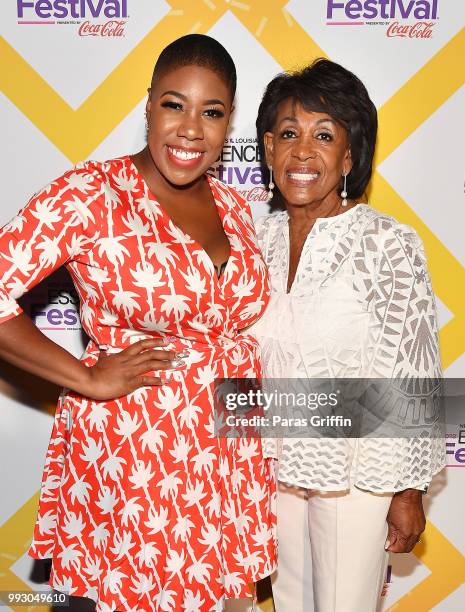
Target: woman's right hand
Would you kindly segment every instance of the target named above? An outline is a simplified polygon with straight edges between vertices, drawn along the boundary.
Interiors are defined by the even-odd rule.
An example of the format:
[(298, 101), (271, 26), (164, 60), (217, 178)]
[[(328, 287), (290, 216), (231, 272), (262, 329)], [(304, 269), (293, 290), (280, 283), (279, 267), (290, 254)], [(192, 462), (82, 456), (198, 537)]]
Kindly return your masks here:
[(84, 396), (97, 400), (111, 400), (131, 393), (140, 387), (163, 384), (162, 378), (148, 374), (160, 370), (165, 370), (183, 365), (182, 359), (187, 354), (163, 350), (164, 339), (145, 339), (137, 342), (118, 353), (106, 355), (102, 351), (97, 362), (87, 369), (86, 376), (83, 386), (79, 391)]
[(412, 551), (414, 547), (419, 541), (420, 535), (425, 530), (426, 521), (423, 506), (423, 494), (420, 490), (414, 489), (406, 489), (406, 490), (395, 493), (392, 499), (387, 517), (388, 529), (388, 533), (385, 548), (387, 551), (397, 553), (407, 553)]

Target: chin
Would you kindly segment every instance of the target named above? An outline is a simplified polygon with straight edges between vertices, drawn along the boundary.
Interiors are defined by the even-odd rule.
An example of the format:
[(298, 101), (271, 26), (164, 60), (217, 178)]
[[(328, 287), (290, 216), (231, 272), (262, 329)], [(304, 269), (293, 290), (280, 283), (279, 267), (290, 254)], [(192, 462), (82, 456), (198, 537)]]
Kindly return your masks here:
[(305, 196), (296, 197), (295, 195), (288, 197), (283, 194), (283, 199), (287, 206), (304, 206), (311, 205), (315, 201), (315, 197), (309, 196), (305, 197)]
[(177, 167), (162, 156), (164, 155), (152, 154), (152, 158), (155, 166), (159, 174), (166, 182), (175, 187), (187, 187), (202, 177), (211, 165), (204, 160), (203, 161), (202, 165), (195, 168), (187, 168)]
[(191, 175), (187, 176), (186, 175), (180, 176), (176, 174), (169, 174), (165, 175), (165, 179), (172, 185), (176, 187), (187, 187), (200, 179), (204, 176), (205, 172), (199, 173), (195, 173), (195, 175)]
[(193, 182), (198, 178), (204, 174), (201, 168), (197, 168), (196, 171), (186, 169), (174, 168), (169, 165), (163, 165), (165, 164), (159, 166), (160, 173), (166, 181), (173, 185), (181, 187), (189, 184)]

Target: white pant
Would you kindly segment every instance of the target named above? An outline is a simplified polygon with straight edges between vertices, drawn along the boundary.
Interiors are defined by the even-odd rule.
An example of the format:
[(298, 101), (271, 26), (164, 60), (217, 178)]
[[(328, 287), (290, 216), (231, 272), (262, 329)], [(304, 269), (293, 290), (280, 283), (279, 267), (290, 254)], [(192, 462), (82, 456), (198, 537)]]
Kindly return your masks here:
[(353, 487), (350, 491), (326, 493), (288, 487), (280, 483), (278, 490), (278, 569), (273, 579), (273, 593), (276, 612), (372, 612), (376, 610), (384, 580), (388, 556), (384, 549), (387, 532), (386, 516), (392, 498), (392, 494), (373, 494)]

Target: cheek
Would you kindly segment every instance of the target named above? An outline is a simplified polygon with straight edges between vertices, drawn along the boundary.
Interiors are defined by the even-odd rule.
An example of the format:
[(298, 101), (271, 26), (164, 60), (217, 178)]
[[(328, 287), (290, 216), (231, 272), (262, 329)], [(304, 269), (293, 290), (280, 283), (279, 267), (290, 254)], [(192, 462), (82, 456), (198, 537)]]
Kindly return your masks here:
[(224, 140), (228, 126), (228, 123), (224, 118), (220, 120), (216, 120), (216, 122), (211, 122), (208, 126), (208, 130), (211, 135), (211, 137), (215, 139), (219, 142), (225, 141)]
[(272, 155), (273, 166), (278, 169), (282, 167), (286, 159), (289, 155), (290, 146), (282, 143), (278, 143), (280, 144), (275, 144)]
[(327, 150), (322, 150), (322, 156), (325, 162), (328, 172), (333, 172), (340, 173), (344, 161), (345, 151), (338, 148), (332, 149), (328, 148)]
[(221, 150), (224, 144), (225, 139), (227, 130), (227, 123), (222, 122), (214, 125), (209, 125), (204, 129), (205, 136), (211, 148)]
[(156, 143), (160, 142), (160, 126), (158, 121), (151, 120), (149, 124), (148, 133), (148, 138), (149, 142)]
[(282, 146), (274, 151), (272, 167), (273, 167), (273, 171), (277, 178), (285, 176), (285, 169), (288, 164), (288, 162), (290, 155), (290, 147), (284, 147)]
[(163, 113), (157, 112), (156, 115), (152, 115), (149, 124), (150, 127), (149, 132), (149, 137), (154, 141), (158, 141), (164, 136), (170, 134), (174, 130), (176, 125), (178, 122), (177, 118), (172, 114)]
[(326, 150), (320, 151), (320, 156), (323, 162), (326, 174), (330, 175), (335, 172), (337, 167), (338, 167), (339, 163), (338, 157)]

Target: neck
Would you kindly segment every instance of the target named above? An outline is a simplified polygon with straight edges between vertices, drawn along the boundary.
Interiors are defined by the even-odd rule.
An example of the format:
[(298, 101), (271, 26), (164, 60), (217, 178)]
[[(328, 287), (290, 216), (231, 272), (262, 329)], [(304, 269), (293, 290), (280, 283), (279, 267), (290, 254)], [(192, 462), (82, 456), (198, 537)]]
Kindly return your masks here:
[(347, 206), (342, 206), (342, 201), (338, 194), (333, 194), (333, 196), (320, 201), (311, 202), (303, 205), (296, 205), (286, 202), (286, 208), (289, 216), (290, 224), (296, 228), (309, 229), (314, 225), (316, 219), (336, 216), (347, 211), (354, 207), (356, 203), (349, 200)]

